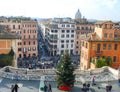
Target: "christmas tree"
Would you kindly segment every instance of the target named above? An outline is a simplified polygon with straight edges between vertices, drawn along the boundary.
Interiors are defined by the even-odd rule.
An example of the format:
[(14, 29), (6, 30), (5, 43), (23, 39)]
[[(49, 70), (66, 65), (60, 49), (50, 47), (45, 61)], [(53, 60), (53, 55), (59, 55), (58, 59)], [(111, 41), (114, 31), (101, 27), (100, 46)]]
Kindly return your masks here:
[(72, 61), (70, 57), (70, 56), (67, 51), (61, 56), (61, 57), (59, 62), (58, 62), (56, 74), (57, 74), (56, 79), (58, 86), (59, 89), (61, 89), (61, 87), (67, 87), (72, 88), (74, 86), (75, 78), (74, 69), (75, 71), (74, 66), (72, 63)]

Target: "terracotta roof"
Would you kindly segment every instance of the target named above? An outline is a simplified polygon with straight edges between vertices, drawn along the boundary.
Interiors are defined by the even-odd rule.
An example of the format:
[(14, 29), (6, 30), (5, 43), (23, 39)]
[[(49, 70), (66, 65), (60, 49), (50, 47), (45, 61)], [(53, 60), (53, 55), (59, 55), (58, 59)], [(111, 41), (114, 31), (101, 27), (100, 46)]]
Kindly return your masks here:
[(99, 21), (94, 24), (102, 24), (108, 22), (112, 22), (110, 21)]
[[(99, 38), (99, 36), (97, 34), (93, 33), (91, 34), (86, 34), (88, 35), (84, 34), (86, 35), (81, 35), (80, 39), (83, 40), (90, 42), (107, 42), (105, 41), (110, 42), (120, 42), (120, 39), (118, 38), (119, 39), (107, 40)], [(93, 36), (94, 35), (97, 37), (93, 38)]]

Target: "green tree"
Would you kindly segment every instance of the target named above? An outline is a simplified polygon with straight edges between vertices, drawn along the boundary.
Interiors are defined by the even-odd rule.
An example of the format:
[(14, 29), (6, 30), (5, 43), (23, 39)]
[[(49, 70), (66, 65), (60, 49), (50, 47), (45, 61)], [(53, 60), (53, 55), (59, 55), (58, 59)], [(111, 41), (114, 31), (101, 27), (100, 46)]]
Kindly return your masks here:
[(73, 87), (74, 86), (75, 78), (74, 69), (75, 71), (74, 66), (72, 63), (72, 61), (70, 57), (70, 56), (67, 51), (61, 56), (61, 57), (58, 63), (57, 68), (56, 74), (57, 74), (56, 80), (58, 85), (58, 88), (62, 87), (60, 86), (64, 86)]
[(106, 57), (104, 58), (100, 58), (95, 61), (97, 62), (93, 62), (96, 64), (97, 68), (100, 68), (104, 66), (111, 66), (112, 64), (112, 59), (110, 57)]
[(11, 49), (9, 53), (7, 53), (11, 56), (14, 56), (14, 52), (12, 48)]
[(7, 54), (0, 54), (0, 67), (9, 66), (7, 65), (12, 66), (13, 65), (14, 53), (13, 49), (11, 48), (10, 52)]

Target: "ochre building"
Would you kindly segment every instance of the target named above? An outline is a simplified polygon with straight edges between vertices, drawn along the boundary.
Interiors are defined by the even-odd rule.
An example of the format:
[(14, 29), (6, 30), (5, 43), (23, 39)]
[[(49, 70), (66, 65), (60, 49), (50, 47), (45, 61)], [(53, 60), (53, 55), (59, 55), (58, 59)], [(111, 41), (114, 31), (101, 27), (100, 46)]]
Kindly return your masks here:
[(95, 23), (95, 32), (91, 34), (85, 35), (84, 34), (81, 38), (81, 56), (80, 65), (80, 69), (83, 69), (96, 68), (95, 64), (92, 63), (93, 58), (94, 59), (97, 59), (103, 57), (109, 57), (111, 58), (113, 62), (112, 67), (117, 69), (120, 65), (120, 27), (116, 26), (116, 24), (110, 21), (103, 21)]

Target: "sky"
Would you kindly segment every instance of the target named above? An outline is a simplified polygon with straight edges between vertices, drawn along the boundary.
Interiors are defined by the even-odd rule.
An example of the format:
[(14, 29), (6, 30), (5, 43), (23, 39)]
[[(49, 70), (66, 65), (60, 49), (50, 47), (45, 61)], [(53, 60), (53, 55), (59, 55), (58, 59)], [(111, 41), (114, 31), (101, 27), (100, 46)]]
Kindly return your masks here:
[(113, 20), (120, 21), (120, 0), (0, 0), (0, 16), (20, 16), (33, 17), (46, 18), (63, 17), (68, 17), (75, 18), (75, 14), (77, 11), (79, 9), (82, 15), (83, 16), (88, 19), (108, 20)]

